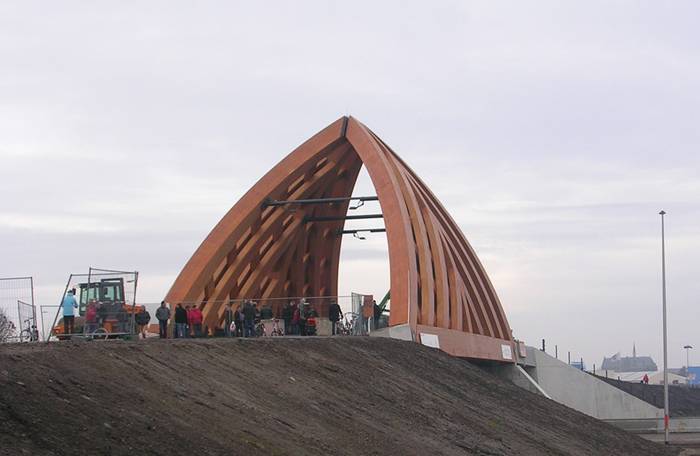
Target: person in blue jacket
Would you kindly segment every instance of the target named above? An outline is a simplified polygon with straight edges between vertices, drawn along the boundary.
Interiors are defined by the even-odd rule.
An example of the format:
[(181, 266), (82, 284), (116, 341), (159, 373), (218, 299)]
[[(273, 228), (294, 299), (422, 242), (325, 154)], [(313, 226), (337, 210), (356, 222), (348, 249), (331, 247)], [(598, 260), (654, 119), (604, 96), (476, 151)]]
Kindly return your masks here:
[(64, 298), (61, 306), (63, 310), (63, 317), (64, 333), (67, 337), (67, 339), (70, 339), (70, 335), (74, 333), (75, 310), (78, 306), (77, 302), (74, 296), (75, 294), (75, 289), (73, 288), (67, 292)]

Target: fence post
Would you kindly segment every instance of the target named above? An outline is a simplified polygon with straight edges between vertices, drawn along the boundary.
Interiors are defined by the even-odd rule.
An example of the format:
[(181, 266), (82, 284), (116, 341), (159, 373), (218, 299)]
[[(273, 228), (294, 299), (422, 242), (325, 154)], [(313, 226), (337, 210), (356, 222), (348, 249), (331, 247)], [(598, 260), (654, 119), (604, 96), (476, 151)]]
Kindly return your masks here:
[[(38, 324), (36, 312), (36, 304), (34, 298), (34, 290), (33, 277), (30, 277), (31, 293), (32, 316), (33, 320), (33, 325), (38, 328)], [(30, 326), (30, 332), (31, 330), (33, 335), (33, 330)]]
[(17, 302), (17, 313), (18, 323), (19, 339), (20, 343), (23, 342), (22, 338), (23, 330), (22, 326), (23, 324), (22, 319), (22, 315), (20, 307), (21, 306), (21, 302), (19, 299)]

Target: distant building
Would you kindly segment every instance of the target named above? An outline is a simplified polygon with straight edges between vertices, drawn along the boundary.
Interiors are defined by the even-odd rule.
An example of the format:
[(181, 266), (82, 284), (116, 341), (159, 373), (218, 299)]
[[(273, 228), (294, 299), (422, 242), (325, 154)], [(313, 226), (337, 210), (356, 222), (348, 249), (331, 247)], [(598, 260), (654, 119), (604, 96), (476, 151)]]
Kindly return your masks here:
[(605, 356), (600, 369), (604, 371), (625, 372), (653, 372), (658, 371), (658, 367), (651, 357), (647, 356), (636, 356), (636, 346), (633, 345), (633, 357), (622, 357), (619, 352), (609, 358)]

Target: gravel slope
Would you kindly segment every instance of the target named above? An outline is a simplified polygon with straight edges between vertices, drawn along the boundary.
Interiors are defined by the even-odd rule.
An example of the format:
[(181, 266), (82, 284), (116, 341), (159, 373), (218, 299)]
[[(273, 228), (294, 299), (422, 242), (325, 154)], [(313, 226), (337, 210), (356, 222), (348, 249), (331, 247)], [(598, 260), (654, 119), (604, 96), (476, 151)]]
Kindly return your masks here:
[(354, 338), (276, 338), (252, 340), (231, 339), (74, 342), (0, 347), (0, 455), (30, 454), (35, 455), (238, 455), (329, 455), (616, 455), (653, 456), (677, 454), (677, 450), (646, 441), (495, 378), (467, 362), (416, 344), (386, 339)]

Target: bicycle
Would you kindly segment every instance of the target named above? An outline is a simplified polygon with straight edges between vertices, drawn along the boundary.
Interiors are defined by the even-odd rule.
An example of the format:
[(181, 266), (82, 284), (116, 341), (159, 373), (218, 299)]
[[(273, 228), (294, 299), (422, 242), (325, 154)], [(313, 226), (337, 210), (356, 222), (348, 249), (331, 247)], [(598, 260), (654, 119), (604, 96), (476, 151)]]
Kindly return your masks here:
[(32, 325), (32, 319), (27, 319), (22, 322), (25, 326), (20, 333), (19, 340), (23, 342), (31, 342), (38, 341), (38, 331), (35, 325)]
[(264, 323), (261, 321), (255, 325), (255, 337), (259, 337), (266, 336)]
[(354, 334), (358, 319), (358, 314), (351, 312), (346, 312), (344, 315), (342, 320), (336, 322), (336, 335), (348, 336)]
[(280, 328), (279, 323), (279, 319), (274, 318), (276, 319), (273, 319), (273, 325), (272, 330), (270, 336), (284, 336), (284, 331)]

